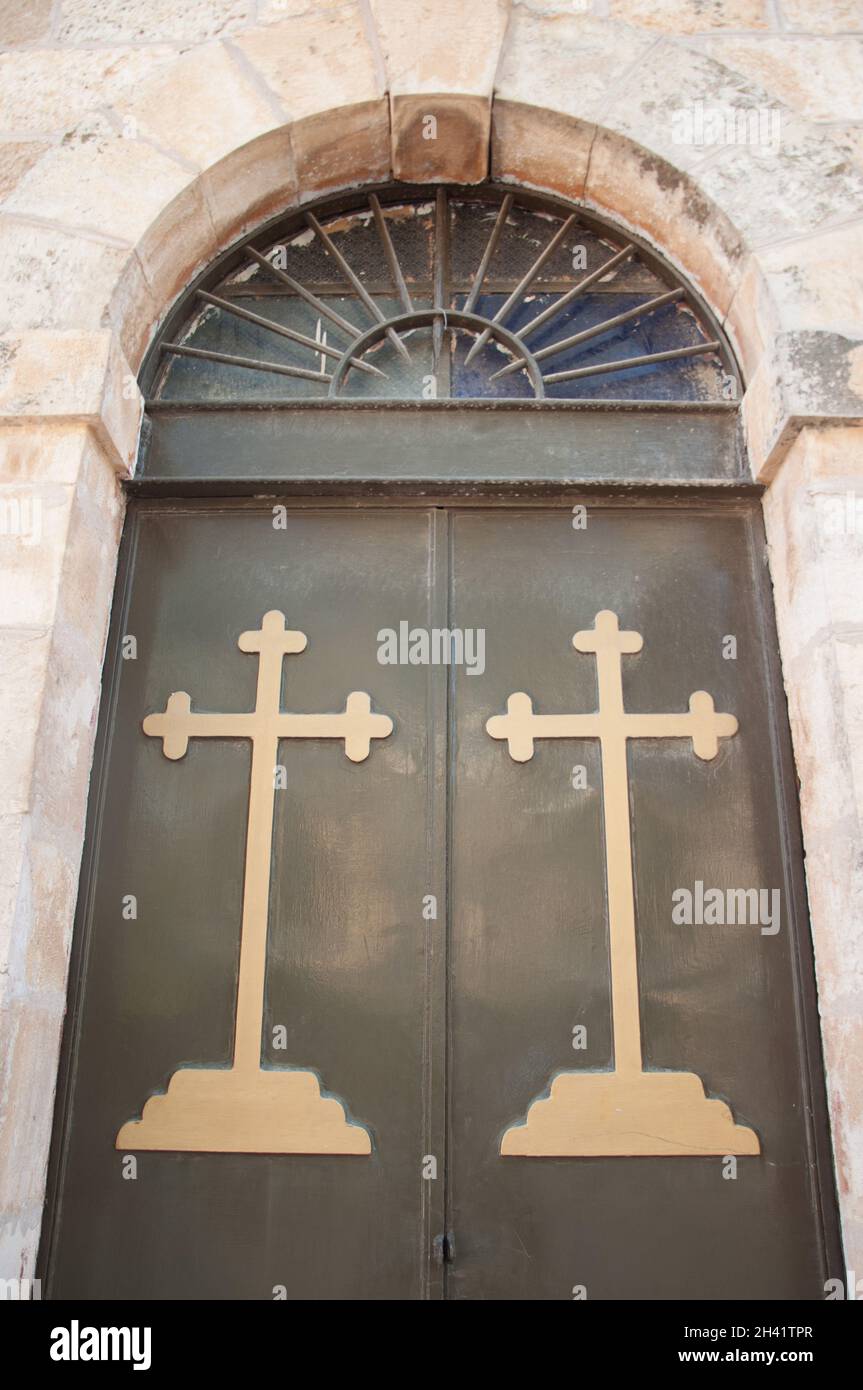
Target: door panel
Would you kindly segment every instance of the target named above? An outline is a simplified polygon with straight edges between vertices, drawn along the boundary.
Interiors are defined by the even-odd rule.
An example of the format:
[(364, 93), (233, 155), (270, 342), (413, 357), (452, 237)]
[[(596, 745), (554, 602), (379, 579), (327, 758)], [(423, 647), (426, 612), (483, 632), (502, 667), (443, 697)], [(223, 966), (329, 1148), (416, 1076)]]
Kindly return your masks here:
[[(445, 731), (444, 686), (440, 669), (378, 664), (376, 633), (405, 615), (430, 626), (439, 621), (434, 512), (290, 512), (283, 530), (274, 527), (272, 508), (142, 509), (131, 518), (129, 604), (118, 626), (137, 640), (136, 660), (116, 658), (107, 771), (91, 834), (90, 896), (81, 902), (82, 989), (67, 1039), (68, 1075), (48, 1291), (52, 1297), (271, 1298), (278, 1285), (292, 1298), (409, 1298), (437, 1293), (441, 1274), (430, 1264), (436, 1187), (422, 1179), (421, 1157), (437, 1147), (430, 1038), (440, 1026), (434, 940), (420, 914), (423, 893), (444, 895), (442, 854), (444, 763), (434, 744), (435, 730)], [(278, 750), (287, 785), (276, 791), (263, 1040), (263, 1066), (311, 1069), (372, 1137), (369, 1156), (141, 1152), (131, 1181), (114, 1136), (181, 1067), (228, 1068), (233, 1048), (250, 764), (248, 739), (193, 738), (184, 757), (170, 762), (140, 726), (176, 690), (189, 691), (193, 709), (224, 712), (254, 709), (257, 656), (237, 650), (238, 637), (274, 608), (308, 636), (307, 650), (284, 659), (282, 708), (298, 712), (340, 712), (350, 690), (365, 691), (396, 727), (361, 763), (350, 762), (337, 739), (281, 739)], [(137, 920), (123, 920), (122, 904), (129, 894), (137, 898)], [(283, 1025), (286, 1047), (275, 1048), (273, 1029)]]
[[(294, 506), (278, 525), (262, 503), (133, 504), (127, 526), (125, 579), (118, 595), (81, 892), (43, 1255), (48, 1296), (92, 1298), (309, 1298), (569, 1299), (582, 1288), (589, 1298), (819, 1298), (837, 1257), (818, 1044), (808, 1035), (816, 1010), (791, 767), (757, 504), (635, 506), (596, 501), (579, 531), (568, 507)], [(344, 738), (282, 737), (277, 746), (285, 784), (275, 790), (261, 1028), (263, 1074), (311, 1073), (369, 1138), (370, 1154), (115, 1150), (116, 1133), (187, 1068), (225, 1072), (233, 1058), (252, 757), (246, 737), (192, 737), (182, 758), (141, 727), (177, 691), (189, 692), (193, 713), (254, 710), (259, 657), (237, 645), (273, 609), (308, 636), (307, 649), (284, 656), (281, 710), (334, 715), (357, 690), (395, 725), (358, 763), (346, 758)], [(688, 735), (630, 738), (625, 760), (641, 1047), (646, 1078), (694, 1077), (698, 1103), (754, 1135), (760, 1152), (736, 1156), (736, 1174), (714, 1142), (709, 1154), (502, 1156), (501, 1147), (561, 1073), (579, 1080), (622, 1074), (622, 1050), (612, 1003), (611, 953), (621, 915), (609, 910), (604, 793), (614, 780), (597, 737), (539, 737), (525, 762), (486, 729), (514, 692), (527, 692), (539, 717), (596, 711), (598, 657), (572, 645), (607, 609), (644, 642), (620, 658), (626, 711), (684, 718), (691, 692), (706, 691), (740, 725), (702, 757)], [(485, 671), (378, 662), (378, 631), (410, 626), (485, 630)], [(673, 894), (699, 882), (710, 888), (780, 890), (780, 929), (673, 923)], [(648, 1113), (647, 1144), (668, 1139)], [(136, 638), (135, 659), (123, 659), (123, 636)]]
[[(570, 510), (461, 513), (453, 522), (451, 623), (486, 628), (486, 673), (480, 678), (455, 670), (452, 722), (455, 731), (451, 841), (451, 935), (450, 1216), (459, 1254), (448, 1285), (453, 1298), (568, 1299), (580, 1285), (588, 1298), (823, 1298), (825, 1256), (812, 1163), (813, 1142), (796, 952), (807, 939), (794, 820), (786, 812), (784, 713), (770, 660), (774, 632), (767, 622), (757, 518), (748, 510), (590, 508), (585, 530), (574, 530)], [(484, 726), (513, 692), (526, 691), (541, 714), (590, 713), (598, 707), (595, 660), (571, 644), (607, 608), (644, 637), (642, 650), (622, 657), (624, 701), (629, 712), (685, 712), (691, 691), (707, 690), (740, 724), (712, 759), (702, 761), (686, 738), (643, 738), (627, 742), (642, 1047), (647, 1072), (694, 1072), (760, 1140), (761, 1153), (736, 1158), (736, 1172), (720, 1156), (500, 1156), (501, 1139), (561, 1071), (606, 1071), (614, 1066), (601, 768), (598, 739), (541, 739), (529, 761), (517, 763)], [(673, 891), (698, 882), (721, 890), (763, 887), (781, 891), (780, 931), (762, 935), (761, 926), (673, 924)], [(586, 1049), (573, 1049), (573, 1029), (586, 1028)], [(736, 660), (722, 657), (726, 637), (736, 637)], [(572, 785), (577, 765), (584, 767), (585, 788)]]

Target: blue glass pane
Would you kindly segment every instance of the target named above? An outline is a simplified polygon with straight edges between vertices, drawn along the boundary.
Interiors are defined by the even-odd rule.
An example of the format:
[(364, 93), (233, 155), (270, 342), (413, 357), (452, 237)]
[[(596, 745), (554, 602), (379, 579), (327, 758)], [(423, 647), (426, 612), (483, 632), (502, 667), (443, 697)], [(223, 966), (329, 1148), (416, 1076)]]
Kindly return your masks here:
[[(603, 399), (662, 399), (692, 401), (718, 398), (724, 373), (718, 355), (713, 353), (547, 385), (546, 392), (550, 398)], [(707, 341), (689, 308), (674, 302), (543, 359), (540, 364), (543, 375), (682, 348)], [(569, 337), (592, 328), (653, 298), (650, 294), (589, 293), (579, 297), (526, 338), (526, 345), (534, 354)], [(453, 367), (453, 396), (465, 397), (490, 395), (516, 397), (533, 395), (524, 370), (491, 382), (491, 376), (512, 359), (499, 345), (490, 344), (467, 366), (464, 362), (471, 345), (467, 338), (457, 344)], [(562, 296), (555, 294), (531, 295), (507, 318), (505, 326), (515, 334)], [(504, 294), (482, 295), (475, 309), (482, 314), (493, 318), (505, 301)]]

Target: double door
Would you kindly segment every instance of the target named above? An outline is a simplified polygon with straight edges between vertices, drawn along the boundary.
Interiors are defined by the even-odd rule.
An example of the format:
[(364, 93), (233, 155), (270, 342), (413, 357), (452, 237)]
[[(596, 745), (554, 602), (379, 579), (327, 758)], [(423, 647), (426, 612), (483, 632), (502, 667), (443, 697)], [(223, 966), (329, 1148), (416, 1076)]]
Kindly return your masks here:
[(80, 902), (42, 1258), (47, 1296), (88, 1298), (421, 1299), (818, 1298), (837, 1254), (794, 785), (756, 503), (720, 505), (455, 506), (136, 502), (131, 506), (110, 646)]

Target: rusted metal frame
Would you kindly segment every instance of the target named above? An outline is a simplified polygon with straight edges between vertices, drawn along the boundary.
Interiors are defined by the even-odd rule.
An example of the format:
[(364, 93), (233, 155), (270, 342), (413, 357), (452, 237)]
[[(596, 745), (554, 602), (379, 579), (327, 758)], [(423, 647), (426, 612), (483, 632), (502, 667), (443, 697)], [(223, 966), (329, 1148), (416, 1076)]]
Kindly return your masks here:
[[(345, 258), (313, 214), (307, 211), (306, 220), (309, 226), (320, 239), (325, 249), (335, 262), (368, 311), (378, 323), (385, 323), (385, 317), (379, 306), (370, 295)], [(393, 330), (389, 329), (386, 334), (390, 342), (406, 361), (410, 361), (410, 355), (406, 346)]]
[[(205, 302), (217, 307), (234, 316), (262, 327), (307, 348), (317, 354), (322, 354), (339, 359), (342, 355), (342, 350), (329, 345), (267, 318), (242, 308), (204, 290), (198, 290), (195, 294)], [(381, 377), (387, 375), (375, 367), (359, 360), (354, 360), (352, 364), (359, 370)]]
[[(427, 326), (439, 318), (456, 327), (462, 327), (473, 331), (484, 330), (487, 321), (480, 316), (446, 308), (435, 308), (428, 310), (415, 310), (412, 314), (399, 316), (372, 327), (347, 350), (336, 367), (330, 382), (329, 394), (331, 399), (337, 396), (351, 363), (351, 353), (361, 355), (389, 332)], [(510, 351), (525, 356), (525, 367), (537, 398), (541, 400), (544, 396), (543, 379), (534, 358), (515, 336), (498, 323), (487, 329), (490, 335), (498, 338)]]
[[(680, 287), (599, 323), (539, 350), (534, 355), (537, 361), (543, 361), (572, 347), (581, 344), (625, 323), (641, 317), (667, 304), (681, 299), (686, 291)], [(490, 378), (492, 382), (507, 369), (502, 369)]]
[(329, 477), (283, 478), (263, 476), (241, 479), (194, 477), (180, 479), (136, 477), (122, 480), (122, 490), (130, 497), (154, 500), (210, 499), (229, 498), (260, 505), (261, 499), (282, 496), (313, 504), (349, 500), (390, 500), (394, 506), (412, 502), (424, 506), (442, 504), (455, 500), (480, 505), (519, 505), (535, 500), (546, 505), (551, 501), (571, 502), (572, 498), (616, 499), (627, 505), (638, 504), (675, 507), (684, 502), (729, 505), (762, 497), (767, 485), (754, 480), (736, 479), (709, 480), (669, 479), (658, 481), (615, 479), (582, 479), (566, 483), (557, 478), (446, 478), (391, 477), (362, 480)]
[(258, 371), (268, 372), (328, 384), (333, 380), (330, 374), (282, 364), (258, 360), (170, 343), (162, 343), (159, 348), (162, 352), (202, 359)]
[(573, 369), (545, 375), (543, 379), (546, 385), (590, 376), (610, 373), (660, 362), (688, 357), (719, 350), (721, 345), (717, 340), (687, 347), (625, 359), (609, 363)]
[(465, 312), (473, 312), (482, 289), (486, 274), (505, 227), (506, 222), (513, 203), (513, 194), (507, 193), (504, 198), (498, 211), (497, 217), (468, 296), (463, 306)]
[[(277, 284), (259, 280), (224, 284), (218, 287), (219, 294), (230, 300), (278, 298), (292, 299), (295, 293)], [(486, 294), (508, 295), (513, 287), (512, 277), (503, 277), (487, 273), (481, 290)], [(343, 281), (315, 279), (313, 292), (320, 296), (346, 297), (347, 292)], [(390, 296), (394, 292), (390, 278), (364, 279), (365, 288), (372, 295)], [(618, 296), (622, 293), (646, 293), (647, 289), (636, 286), (628, 288), (600, 283), (593, 288), (593, 295)], [(541, 293), (564, 295), (572, 289), (572, 280), (555, 278), (543, 281)], [(433, 280), (429, 277), (409, 283), (408, 290), (411, 295), (433, 297)], [(450, 275), (450, 292), (467, 296), (476, 277), (463, 276), (457, 281)]]
[(432, 322), (433, 348), (433, 370), (436, 378), (443, 375), (442, 394), (449, 396), (451, 387), (449, 353), (443, 358), (444, 332), (449, 295), (449, 261), (450, 257), (449, 216), (449, 205), (446, 190), (438, 187), (435, 203), (435, 239), (433, 281), (433, 307), (439, 311)]
[(341, 315), (290, 275), (276, 266), (253, 247), (249, 246), (245, 250), (260, 266), (266, 269), (289, 287), (319, 313), (327, 318), (351, 339), (358, 336), (362, 330)]
[(412, 312), (414, 307), (401, 268), (377, 195), (373, 193), (370, 197), (370, 205), (379, 237), (397, 293), (403, 308), (406, 313)]
[[(595, 282), (603, 277), (634, 252), (634, 246), (629, 244), (577, 284), (559, 299), (555, 301), (526, 324), (520, 328), (518, 336), (523, 339), (556, 316)], [(508, 375), (520, 369), (521, 363), (513, 363), (497, 373), (490, 379), (494, 380)]]
[[(565, 413), (657, 413), (673, 415), (684, 414), (738, 414), (740, 406), (739, 400), (710, 400), (682, 401), (646, 398), (595, 399), (591, 398), (554, 398), (538, 401), (531, 397), (445, 398), (422, 400), (415, 398), (352, 398), (338, 397), (326, 402), (326, 409), (345, 412), (390, 411), (405, 411), (414, 413), (505, 412), (535, 411)], [(179, 412), (240, 411), (292, 411), (320, 410), (323, 402), (317, 397), (266, 398), (259, 400), (233, 399), (215, 401), (208, 399), (177, 400), (154, 397), (145, 400), (145, 411), (153, 416), (175, 414)], [(712, 344), (697, 345), (701, 352)]]
[[(539, 272), (577, 220), (575, 214), (570, 214), (519, 282), (515, 289), (494, 316), (492, 322), (497, 325), (503, 323), (519, 302)], [(485, 345), (491, 335), (487, 329), (477, 340), (467, 355), (465, 365), (469, 365), (471, 361)]]

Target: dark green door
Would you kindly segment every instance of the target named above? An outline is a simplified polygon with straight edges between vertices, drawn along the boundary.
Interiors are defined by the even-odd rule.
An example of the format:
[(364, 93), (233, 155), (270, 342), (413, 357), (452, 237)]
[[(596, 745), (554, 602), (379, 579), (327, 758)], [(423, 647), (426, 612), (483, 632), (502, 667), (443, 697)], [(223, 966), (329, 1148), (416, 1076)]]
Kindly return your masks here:
[[(837, 1252), (798, 829), (757, 502), (639, 507), (606, 500), (575, 527), (571, 506), (292, 505), (284, 514), (261, 501), (133, 506), (106, 677), (100, 762), (96, 769), (43, 1253), (49, 1296), (97, 1298), (819, 1298)], [(254, 710), (267, 613), (308, 637), (285, 654), (266, 832), (252, 831), (251, 803), (266, 820), (267, 794), (240, 724), (188, 724), (201, 712), (223, 717)], [(310, 1152), (279, 1152), (279, 1097), (306, 1086)], [(282, 724), (288, 713), (337, 716), (351, 691), (368, 695), (368, 748), (349, 743), (347, 724)], [(253, 1042), (257, 1006), (262, 1049), (236, 1081), (235, 1031)], [(264, 913), (261, 994), (255, 994), (254, 922)], [(165, 723), (142, 725), (182, 690), (192, 699)], [(381, 633), (404, 626), (394, 660), (381, 660)], [(269, 865), (262, 892), (252, 839)], [(614, 663), (622, 673), (622, 705), (615, 714)], [(577, 716), (574, 734), (546, 716)], [(627, 729), (622, 762), (611, 730)], [(151, 1121), (154, 1147), (134, 1147)], [(191, 730), (187, 752), (169, 741)], [(213, 1134), (235, 1136), (213, 1153)]]
[[(434, 1152), (435, 1030), (439, 1028), (438, 942), (423, 914), (424, 895), (443, 901), (444, 760), (434, 741), (446, 732), (440, 670), (378, 664), (376, 633), (404, 614), (429, 627), (441, 622), (435, 514), (427, 511), (303, 511), (275, 526), (272, 508), (234, 506), (228, 509), (138, 509), (129, 522), (127, 582), (118, 597), (118, 643), (106, 687), (110, 732), (97, 799), (79, 936), (80, 989), (69, 1044), (68, 1098), (50, 1263), (50, 1296), (97, 1298), (358, 1298), (419, 1298), (435, 1289), (434, 1200), (443, 1185), (423, 1179), (423, 1156)], [(180, 1070), (229, 1068), (234, 1045), (250, 777), (250, 744), (246, 738), (192, 737), (185, 756), (173, 762), (141, 728), (144, 717), (163, 710), (171, 691), (189, 692), (193, 710), (225, 713), (255, 708), (258, 657), (238, 649), (238, 638), (274, 610), (308, 637), (306, 650), (284, 657), (282, 707), (300, 713), (341, 711), (351, 690), (370, 694), (373, 710), (392, 716), (393, 735), (373, 740), (368, 759), (353, 763), (338, 738), (281, 739), (274, 767), (274, 807), (264, 1010), (260, 1031), (263, 1068), (312, 1071), (372, 1149), (364, 1154), (136, 1152), (133, 1132), (115, 1149), (117, 1132)], [(122, 635), (136, 639), (136, 659), (122, 659)], [(128, 1153), (138, 1166), (135, 1178), (123, 1175)], [(129, 897), (135, 898), (136, 919), (123, 918)]]
[[(806, 1051), (811, 970), (791, 769), (766, 582), (759, 510), (748, 505), (728, 508), (589, 507), (584, 528), (574, 529), (567, 509), (460, 514), (453, 522), (452, 622), (488, 626), (485, 678), (455, 675), (451, 828), (451, 1072), (449, 1202), (458, 1248), (448, 1287), (456, 1298), (723, 1299), (822, 1299), (827, 1271), (823, 1207), (831, 1172), (824, 1152), (818, 1064)], [(573, 647), (573, 633), (590, 629), (604, 609), (642, 637), (642, 649), (619, 658), (626, 711), (680, 716), (697, 690), (738, 721), (736, 732), (696, 756), (691, 737), (654, 737), (648, 720), (626, 749), (641, 1055), (645, 1072), (669, 1074), (672, 1115), (659, 1097), (634, 1118), (616, 1115), (640, 1089), (636, 1084), (597, 1122), (580, 1074), (624, 1067), (624, 1039), (613, 1025), (610, 922), (603, 798), (611, 762), (597, 738), (537, 737), (532, 759), (518, 763), (485, 729), (488, 712), (503, 712), (511, 692), (526, 692), (543, 716), (597, 710), (596, 657)], [(559, 1073), (574, 1156), (500, 1156), (508, 1127), (539, 1120), (542, 1148), (542, 1099)], [(695, 1076), (678, 1105), (680, 1072)], [(676, 1145), (704, 1153), (664, 1153)]]

